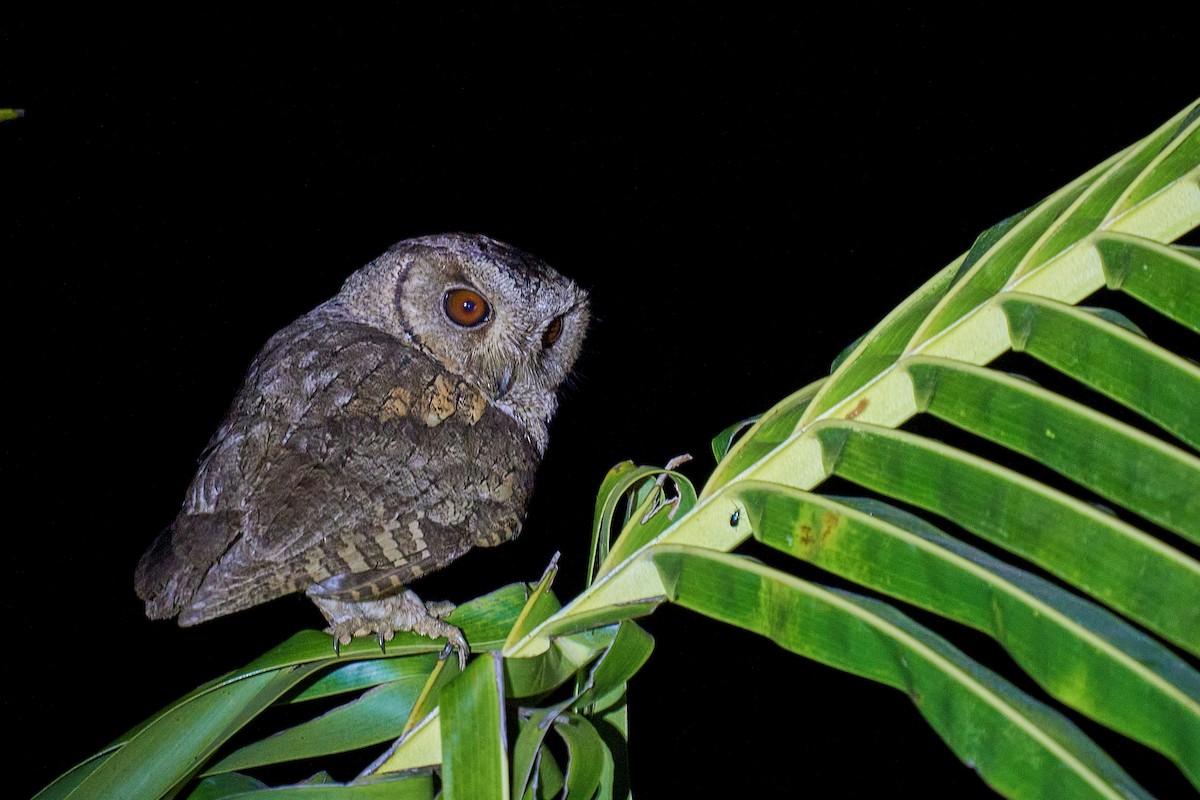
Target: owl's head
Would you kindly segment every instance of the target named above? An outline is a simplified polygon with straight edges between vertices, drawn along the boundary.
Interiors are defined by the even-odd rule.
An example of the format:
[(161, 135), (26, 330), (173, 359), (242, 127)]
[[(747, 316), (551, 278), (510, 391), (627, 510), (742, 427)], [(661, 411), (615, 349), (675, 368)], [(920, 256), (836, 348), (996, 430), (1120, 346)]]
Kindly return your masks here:
[(410, 239), (399, 243), (347, 279), (335, 300), (362, 320), (408, 342), (466, 380), (493, 403), (523, 425), (541, 450), (546, 446), (546, 426), (557, 407), (557, 389), (569, 373), (579, 353), (589, 319), (588, 298), (584, 290), (540, 260), (509, 245), (479, 235), (449, 234)]

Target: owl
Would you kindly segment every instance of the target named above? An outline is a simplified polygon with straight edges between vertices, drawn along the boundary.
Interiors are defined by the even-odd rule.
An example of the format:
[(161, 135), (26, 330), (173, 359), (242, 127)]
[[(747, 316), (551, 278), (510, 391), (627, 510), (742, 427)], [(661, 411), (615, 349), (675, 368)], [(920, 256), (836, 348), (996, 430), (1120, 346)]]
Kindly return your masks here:
[(406, 587), (416, 578), (446, 566), (475, 546), (492, 547), (518, 536), (557, 405), (557, 391), (579, 355), (589, 318), (587, 292), (537, 258), (482, 235), (449, 234), (404, 240), (349, 277), (338, 294), (273, 335), (254, 359), (226, 417), (207, 446), (178, 515), (153, 542), (136, 567), (135, 586), (150, 619), (176, 618), (181, 626), (193, 625), (292, 593), (306, 592), (328, 621), (335, 648), (357, 636), (376, 636), (381, 646), (397, 631), (412, 630), (433, 638), (444, 637), (465, 664), (468, 643), (445, 619), (450, 603), (425, 603)]

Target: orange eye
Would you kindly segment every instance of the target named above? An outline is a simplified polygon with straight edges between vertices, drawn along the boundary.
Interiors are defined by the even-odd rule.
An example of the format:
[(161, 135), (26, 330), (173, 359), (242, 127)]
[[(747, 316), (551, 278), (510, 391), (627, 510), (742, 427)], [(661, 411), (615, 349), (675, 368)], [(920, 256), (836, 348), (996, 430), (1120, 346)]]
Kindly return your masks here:
[(543, 347), (550, 347), (561, 335), (563, 324), (561, 316), (551, 321), (544, 332), (542, 339)]
[(475, 327), (487, 322), (490, 316), (490, 306), (484, 297), (473, 289), (465, 288), (449, 289), (444, 296), (443, 304), (446, 315), (453, 323), (465, 327)]

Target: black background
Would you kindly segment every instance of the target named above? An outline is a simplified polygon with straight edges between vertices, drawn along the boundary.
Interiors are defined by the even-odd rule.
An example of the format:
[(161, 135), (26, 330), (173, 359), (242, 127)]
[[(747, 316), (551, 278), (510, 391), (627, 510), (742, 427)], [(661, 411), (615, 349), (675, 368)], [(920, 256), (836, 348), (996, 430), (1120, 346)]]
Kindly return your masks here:
[[(398, 239), (452, 229), (486, 233), (539, 255), (592, 290), (596, 321), (576, 377), (565, 393), (524, 536), (506, 547), (474, 554), (416, 587), (426, 597), (464, 601), (508, 582), (536, 579), (553, 553), (561, 550), (560, 598), (582, 589), (594, 493), (607, 469), (622, 459), (659, 464), (684, 451), (697, 457), (685, 470), (700, 484), (712, 467), (708, 438), (825, 373), (833, 356), (970, 244), (979, 231), (1037, 200), (1161, 124), (1199, 95), (1195, 20), (1108, 20), (1089, 10), (1051, 22), (1044, 13), (991, 16), (838, 3), (836, 12), (646, 11), (508, 8), (482, 13), (413, 11), (403, 6), (339, 13), (185, 10), (0, 16), (0, 106), (26, 107), (26, 119), (0, 124), (0, 261), (5, 288), (4, 607), (9, 628), (2, 702), (6, 730), (17, 737), (4, 791), (22, 798), (193, 686), (247, 661), (320, 617), (304, 598), (291, 598), (189, 630), (145, 620), (131, 585), (137, 557), (176, 510), (202, 447), (225, 411), (251, 357), (272, 332), (337, 291), (343, 278)], [(658, 648), (630, 686), (632, 779), (638, 797), (672, 797), (686, 792), (861, 797), (909, 790), (954, 797), (988, 796), (986, 788), (930, 731), (904, 695), (784, 653), (767, 641), (667, 607), (644, 621)], [(1164, 762), (1147, 757), (1136, 776), (1165, 797), (1179, 789)]]

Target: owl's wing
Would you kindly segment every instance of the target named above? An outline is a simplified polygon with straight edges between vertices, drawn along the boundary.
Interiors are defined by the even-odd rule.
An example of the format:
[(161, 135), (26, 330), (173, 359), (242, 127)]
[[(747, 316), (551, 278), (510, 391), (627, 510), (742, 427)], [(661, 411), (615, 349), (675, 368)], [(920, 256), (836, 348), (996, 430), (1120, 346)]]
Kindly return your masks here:
[(494, 544), (516, 535), (532, 485), (538, 454), (516, 422), (489, 404), (477, 391), (424, 356), (376, 329), (313, 312), (277, 334), (259, 354), (227, 418), (211, 444), (180, 513), (139, 564), (137, 586), (151, 616), (179, 616), (181, 625), (193, 624), (318, 584), (333, 596), (358, 597), (384, 593), (452, 561), (475, 544)]

